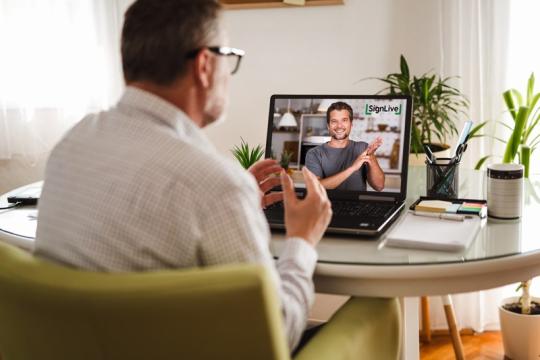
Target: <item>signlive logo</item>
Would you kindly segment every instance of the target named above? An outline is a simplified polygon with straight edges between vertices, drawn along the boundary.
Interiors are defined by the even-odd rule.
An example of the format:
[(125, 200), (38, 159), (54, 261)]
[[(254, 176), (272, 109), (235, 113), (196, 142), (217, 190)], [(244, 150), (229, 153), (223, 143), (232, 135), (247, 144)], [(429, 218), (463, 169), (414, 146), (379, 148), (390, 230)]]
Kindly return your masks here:
[(365, 109), (365, 114), (368, 115), (372, 115), (370, 114), (375, 113), (377, 114), (381, 112), (394, 112), (394, 114), (399, 115), (401, 114), (402, 105), (396, 106), (387, 105), (379, 106), (366, 104)]

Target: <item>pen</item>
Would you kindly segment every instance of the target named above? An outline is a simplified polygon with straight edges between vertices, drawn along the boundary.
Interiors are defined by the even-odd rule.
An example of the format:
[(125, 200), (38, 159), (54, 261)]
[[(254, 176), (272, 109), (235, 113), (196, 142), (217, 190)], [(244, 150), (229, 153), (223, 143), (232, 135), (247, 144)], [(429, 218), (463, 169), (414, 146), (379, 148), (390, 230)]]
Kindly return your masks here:
[(464, 215), (455, 214), (439, 213), (435, 213), (420, 211), (413, 211), (413, 214), (417, 216), (431, 217), (436, 218), (447, 220), (458, 221), (464, 221), (465, 217)]
[(432, 164), (436, 162), (436, 159), (432, 152), (430, 148), (427, 144), (423, 144), (424, 151), (427, 156), (427, 159), (430, 164)]

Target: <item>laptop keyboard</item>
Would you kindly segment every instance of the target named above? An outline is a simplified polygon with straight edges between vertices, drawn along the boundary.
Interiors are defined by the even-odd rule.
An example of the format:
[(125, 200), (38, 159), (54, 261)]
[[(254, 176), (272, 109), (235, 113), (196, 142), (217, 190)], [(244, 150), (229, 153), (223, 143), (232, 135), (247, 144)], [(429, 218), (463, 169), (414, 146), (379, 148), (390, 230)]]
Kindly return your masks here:
[(335, 216), (340, 217), (344, 216), (361, 217), (386, 217), (390, 215), (394, 208), (393, 204), (386, 204), (365, 202), (351, 201), (333, 201), (332, 206), (333, 211)]
[[(395, 208), (393, 204), (385, 204), (368, 202), (348, 201), (338, 201), (334, 200), (332, 203), (333, 217), (344, 217), (381, 218), (379, 217), (385, 218), (391, 215)], [(265, 212), (268, 213), (280, 212), (283, 211), (283, 203), (279, 202), (268, 207)]]

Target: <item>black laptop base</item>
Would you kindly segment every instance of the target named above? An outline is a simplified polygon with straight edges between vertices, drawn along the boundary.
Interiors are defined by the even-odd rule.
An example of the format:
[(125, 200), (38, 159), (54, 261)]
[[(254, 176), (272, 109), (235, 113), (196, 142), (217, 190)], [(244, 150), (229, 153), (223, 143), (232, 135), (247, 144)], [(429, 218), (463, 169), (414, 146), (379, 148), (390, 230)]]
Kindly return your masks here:
[[(337, 214), (334, 210), (333, 217), (325, 234), (352, 235), (366, 237), (375, 239), (379, 236), (398, 218), (397, 213), (401, 212), (404, 207), (404, 202), (400, 203), (388, 204), (388, 207), (382, 207), (382, 213), (373, 211), (376, 216), (361, 214), (343, 214), (349, 209), (341, 207)], [(272, 230), (284, 230), (284, 215), (282, 202), (265, 209), (265, 214)]]

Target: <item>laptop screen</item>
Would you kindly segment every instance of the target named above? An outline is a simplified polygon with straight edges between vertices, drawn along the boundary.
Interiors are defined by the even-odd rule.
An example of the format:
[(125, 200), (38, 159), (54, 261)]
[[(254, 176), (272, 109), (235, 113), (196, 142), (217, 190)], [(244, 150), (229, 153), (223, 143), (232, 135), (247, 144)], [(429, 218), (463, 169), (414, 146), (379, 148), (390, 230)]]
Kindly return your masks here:
[(318, 177), (331, 196), (343, 195), (348, 198), (356, 193), (374, 195), (393, 195), (403, 201), (406, 191), (406, 187), (410, 131), (411, 103), (410, 97), (405, 96), (325, 95), (273, 95), (271, 99), (266, 150), (266, 157), (271, 157), (281, 162), (282, 166), (287, 168), (295, 183), (297, 189), (305, 188), (300, 170), (305, 166)]

